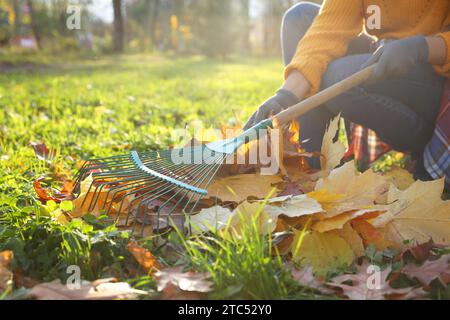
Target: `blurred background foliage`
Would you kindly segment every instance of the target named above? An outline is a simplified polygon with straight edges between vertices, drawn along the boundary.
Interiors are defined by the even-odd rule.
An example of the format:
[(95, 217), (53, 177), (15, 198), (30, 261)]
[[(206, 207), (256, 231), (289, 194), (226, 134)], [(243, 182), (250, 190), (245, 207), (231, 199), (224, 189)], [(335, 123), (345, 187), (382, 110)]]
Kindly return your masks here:
[[(62, 52), (86, 52), (90, 54), (106, 54), (114, 52), (167, 52), (183, 55), (203, 54), (212, 57), (225, 57), (236, 54), (243, 55), (272, 56), (279, 54), (280, 49), (279, 38), (279, 28), (283, 13), (290, 7), (300, 1), (292, 0), (143, 0), (0, 0), (0, 52), (38, 50), (54, 54)], [(73, 21), (79, 22), (79, 27), (73, 28)]]

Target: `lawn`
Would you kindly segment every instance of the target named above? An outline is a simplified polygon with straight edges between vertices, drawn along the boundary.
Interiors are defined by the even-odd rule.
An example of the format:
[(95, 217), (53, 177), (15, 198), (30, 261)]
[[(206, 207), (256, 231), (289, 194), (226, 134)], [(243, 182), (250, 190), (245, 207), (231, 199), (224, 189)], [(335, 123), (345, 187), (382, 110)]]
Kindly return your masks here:
[[(24, 275), (25, 280), (34, 283), (67, 278), (66, 267), (73, 264), (81, 266), (83, 278), (91, 280), (112, 275), (130, 281), (139, 288), (154, 288), (153, 280), (136, 271), (136, 265), (127, 248), (128, 236), (98, 219), (87, 220), (90, 224), (75, 221), (67, 225), (62, 225), (44, 213), (57, 209), (42, 206), (33, 189), (33, 180), (44, 176), (48, 186), (60, 187), (63, 178), (70, 178), (80, 160), (94, 156), (112, 155), (134, 149), (138, 150), (163, 149), (179, 142), (180, 136), (174, 133), (188, 126), (220, 127), (224, 125), (233, 126), (238, 121), (244, 121), (258, 104), (274, 92), (282, 79), (281, 63), (274, 59), (237, 59), (228, 61), (210, 60), (201, 57), (175, 58), (159, 56), (135, 55), (66, 64), (60, 59), (55, 65), (48, 61), (43, 65), (34, 65), (28, 61), (25, 69), (17, 60), (8, 65), (7, 72), (0, 75), (0, 250), (14, 250), (14, 268)], [(44, 144), (56, 153), (50, 159), (38, 159), (32, 147), (32, 143)], [(275, 291), (243, 296), (250, 297), (286, 297), (286, 288), (276, 289), (274, 279), (267, 280)], [(255, 247), (253, 259), (267, 256), (265, 243), (262, 247)], [(140, 244), (153, 250), (160, 245), (152, 239), (143, 239)], [(161, 256), (160, 260), (169, 265), (180, 262), (181, 257), (171, 261)], [(279, 269), (278, 262), (266, 261), (270, 268)], [(234, 296), (232, 291), (219, 296)], [(249, 268), (243, 275), (252, 275)], [(237, 271), (243, 266), (234, 264)], [(233, 282), (227, 290), (232, 290)], [(237, 244), (229, 243), (230, 248)]]

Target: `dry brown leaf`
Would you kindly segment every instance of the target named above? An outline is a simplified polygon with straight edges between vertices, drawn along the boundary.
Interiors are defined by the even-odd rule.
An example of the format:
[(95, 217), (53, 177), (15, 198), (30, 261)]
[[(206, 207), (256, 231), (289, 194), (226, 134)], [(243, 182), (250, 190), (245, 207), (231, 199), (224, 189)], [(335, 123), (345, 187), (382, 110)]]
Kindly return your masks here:
[[(182, 267), (177, 268), (169, 269), (165, 269), (157, 272), (154, 276), (158, 283), (158, 291), (161, 292), (168, 291), (173, 291), (173, 286), (181, 290), (180, 294), (183, 292), (194, 292), (203, 293), (212, 292), (214, 284), (210, 279), (211, 277), (209, 273), (189, 272), (184, 272)], [(176, 296), (171, 298), (177, 298)], [(171, 292), (172, 296), (173, 292)]]
[(441, 197), (444, 187), (444, 179), (428, 182), (417, 181), (405, 191), (400, 191), (395, 188), (390, 189), (388, 199), (392, 204), (388, 206), (388, 211), (373, 221), (374, 226), (385, 229), (387, 239), (391, 241), (398, 247), (405, 247), (404, 240), (412, 240), (420, 243), (429, 241), (431, 239), (438, 243), (446, 245), (450, 245), (450, 201), (443, 201)]
[(322, 177), (327, 177), (333, 169), (337, 167), (340, 163), (345, 153), (346, 147), (339, 141), (333, 142), (338, 132), (339, 128), (340, 120), (340, 116), (336, 116), (330, 123), (324, 135), (322, 145), (321, 152), (323, 156), (319, 159), (321, 160)]
[(391, 242), (385, 239), (384, 230), (375, 228), (372, 224), (367, 221), (363, 219), (356, 219), (351, 222), (353, 229), (358, 232), (358, 233), (364, 242), (365, 246), (372, 244), (380, 251), (382, 251), (391, 246), (393, 246)]
[[(125, 196), (130, 190), (114, 193), (114, 199), (112, 199), (113, 193), (108, 193), (109, 189), (106, 188), (98, 189), (93, 184), (93, 178), (91, 174), (81, 182), (80, 189), (80, 194), (73, 202), (74, 208), (70, 213), (71, 218), (79, 218), (89, 213), (95, 216), (98, 216), (109, 209), (109, 215), (115, 219), (119, 210), (123, 213), (127, 213), (129, 208), (133, 203), (134, 195), (129, 195)], [(117, 217), (119, 218), (118, 222), (120, 226), (124, 226), (127, 219), (124, 215)], [(128, 218), (127, 224), (133, 223), (133, 219)], [(96, 202), (94, 207), (94, 202)]]
[(220, 199), (223, 201), (230, 201), (239, 203), (246, 200), (248, 197), (252, 197), (260, 199), (263, 199), (269, 195), (272, 190), (274, 185), (282, 181), (281, 177), (274, 175), (244, 174), (242, 175), (232, 176), (216, 180), (208, 189), (209, 196), (215, 197)]
[[(287, 255), (290, 251), (292, 243), (294, 239), (294, 233), (290, 231), (275, 232), (277, 231), (275, 229), (272, 235), (272, 245), (274, 249), (272, 252), (273, 257), (274, 256), (281, 255)], [(283, 223), (281, 219), (279, 219), (277, 223), (277, 229), (279, 226), (280, 222)], [(287, 230), (289, 228), (285, 227), (284, 226), (283, 230)]]
[(128, 250), (148, 275), (164, 268), (163, 267), (152, 253), (144, 248), (140, 246), (134, 241), (128, 244)]
[(320, 202), (325, 208), (328, 217), (332, 217), (347, 211), (354, 210), (369, 209), (374, 208), (374, 202), (379, 196), (387, 191), (389, 184), (383, 176), (376, 174), (371, 169), (361, 174), (356, 172), (354, 161), (351, 161), (339, 168), (332, 171), (328, 177), (318, 181), (315, 188), (315, 192), (334, 195), (336, 200), (328, 200), (325, 204), (321, 202), (320, 198), (314, 196), (314, 193), (307, 194)]
[[(387, 279), (392, 270), (389, 267), (379, 273), (379, 278), (374, 275), (374, 272), (368, 272), (370, 267), (368, 264), (364, 264), (359, 266), (356, 274), (347, 274), (333, 278), (332, 281), (328, 283), (329, 286), (341, 288), (343, 294), (352, 300), (384, 300), (393, 295), (397, 298), (412, 299), (423, 298), (426, 293), (422, 290), (418, 290), (411, 288), (399, 289), (395, 289), (391, 287)], [(379, 284), (375, 282), (375, 279), (379, 280)], [(352, 285), (345, 284), (350, 281)], [(369, 285), (368, 284), (374, 285), (373, 287)]]
[(417, 278), (424, 286), (428, 286), (433, 280), (438, 279), (446, 287), (450, 282), (450, 255), (445, 255), (436, 260), (429, 260), (419, 266), (414, 264), (409, 264), (404, 267), (401, 272), (411, 278)]
[[(73, 201), (74, 207), (73, 211), (70, 212), (70, 215), (74, 218), (78, 218), (83, 216), (89, 213), (95, 216), (100, 216), (103, 206), (106, 202), (106, 198), (107, 190), (100, 192), (97, 200), (97, 194), (94, 194), (94, 191), (87, 194), (81, 194), (78, 198)], [(98, 202), (93, 206), (94, 201)]]
[(433, 250), (443, 246), (434, 243), (432, 239), (430, 241), (423, 243), (420, 244), (416, 242), (408, 245), (408, 247), (401, 252), (400, 257), (403, 259), (406, 254), (409, 254), (413, 256), (416, 261), (420, 263), (424, 262), (430, 258), (431, 257), (435, 256)]
[(288, 269), (291, 273), (295, 281), (302, 286), (316, 290), (323, 294), (330, 294), (334, 292), (328, 288), (321, 282), (316, 278), (314, 276), (314, 271), (312, 266), (305, 266), (303, 269), (299, 270), (292, 266), (289, 266)]
[(313, 191), (316, 183), (316, 179), (313, 179), (310, 174), (300, 170), (298, 163), (295, 163), (289, 160), (284, 165), (288, 178), (295, 183), (302, 192), (303, 193), (307, 193)]
[(289, 182), (288, 182), (284, 188), (284, 190), (277, 196), (286, 196), (291, 195), (293, 196), (300, 195), (304, 194), (297, 183)]
[(56, 155), (56, 150), (49, 150), (49, 149), (44, 142), (40, 143), (35, 142), (31, 142), (30, 145), (33, 149), (37, 158), (42, 161), (46, 161), (50, 163), (55, 157)]
[(72, 192), (74, 184), (72, 181), (65, 181), (63, 187), (61, 191), (52, 191), (50, 195), (48, 190), (43, 188), (41, 183), (46, 177), (41, 177), (33, 181), (33, 187), (41, 202), (44, 203), (51, 200), (59, 203), (65, 200), (73, 200), (74, 198), (71, 192)]
[(13, 259), (13, 252), (11, 251), (2, 251), (4, 252), (0, 252), (0, 294), (9, 289), (12, 287), (13, 273), (10, 271)]
[(69, 214), (74, 218), (78, 218), (90, 213), (93, 215), (98, 216), (100, 215), (100, 209), (106, 201), (106, 195), (108, 190), (104, 189), (100, 193), (97, 203), (95, 207), (91, 205), (97, 197), (97, 195), (94, 196), (95, 186), (92, 185), (93, 181), (92, 175), (90, 175), (81, 182), (80, 187), (80, 195), (73, 201), (74, 207), (73, 211)]
[(121, 283), (117, 282), (111, 282), (115, 279), (103, 279), (92, 282), (83, 281), (80, 286), (80, 289), (71, 289), (66, 285), (62, 284), (60, 280), (55, 280), (51, 282), (38, 284), (29, 291), (28, 295), (38, 300), (102, 300), (125, 299), (129, 299), (134, 298), (138, 295), (145, 295), (147, 292), (131, 288), (129, 284), (124, 282)]

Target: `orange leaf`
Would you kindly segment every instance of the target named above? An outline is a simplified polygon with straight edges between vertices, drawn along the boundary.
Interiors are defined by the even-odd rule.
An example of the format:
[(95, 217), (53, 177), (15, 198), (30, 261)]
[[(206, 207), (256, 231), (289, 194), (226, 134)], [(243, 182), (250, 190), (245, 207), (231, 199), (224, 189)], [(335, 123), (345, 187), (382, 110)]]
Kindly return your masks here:
[(377, 249), (381, 251), (385, 249), (390, 246), (390, 243), (385, 239), (384, 235), (381, 230), (376, 228), (371, 224), (367, 221), (363, 219), (356, 219), (351, 222), (352, 226), (358, 233), (362, 238), (364, 242), (365, 246), (371, 244), (375, 245)]
[(65, 200), (72, 200), (74, 197), (72, 193), (75, 184), (71, 181), (65, 181), (63, 187), (61, 191), (57, 191), (50, 195), (47, 190), (43, 188), (40, 182), (45, 179), (44, 177), (40, 177), (33, 182), (33, 187), (41, 202), (45, 203), (48, 201), (52, 200), (58, 203)]
[(47, 192), (42, 186), (40, 182), (43, 178), (38, 178), (40, 179), (36, 179), (33, 183), (33, 186), (40, 200), (46, 202), (44, 201), (54, 200), (53, 198), (49, 196)]
[(10, 270), (13, 258), (13, 252), (11, 251), (2, 251), (4, 252), (0, 252), (0, 295), (1, 295), (3, 291), (7, 289), (11, 286), (13, 275)]
[(136, 242), (130, 242), (128, 245), (128, 250), (134, 257), (139, 264), (144, 270), (147, 274), (153, 273), (162, 269), (163, 267), (151, 252), (138, 245)]

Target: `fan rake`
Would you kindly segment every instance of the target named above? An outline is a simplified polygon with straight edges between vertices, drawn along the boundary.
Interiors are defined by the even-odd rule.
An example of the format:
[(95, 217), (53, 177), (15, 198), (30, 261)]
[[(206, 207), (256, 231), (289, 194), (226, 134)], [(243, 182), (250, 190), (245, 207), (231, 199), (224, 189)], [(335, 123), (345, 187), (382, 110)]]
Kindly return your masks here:
[[(140, 221), (142, 227), (141, 234), (143, 234), (145, 225), (151, 222), (159, 230), (162, 216), (167, 221), (176, 215), (181, 216), (181, 221), (198, 211), (201, 199), (208, 195), (208, 187), (227, 158), (233, 155), (243, 145), (266, 134), (268, 129), (275, 126), (279, 127), (284, 124), (365, 81), (372, 73), (375, 66), (371, 66), (336, 84), (269, 119), (263, 121), (239, 136), (234, 138), (198, 146), (191, 146), (179, 149), (158, 152), (154, 151), (140, 153), (133, 151), (128, 154), (88, 160), (80, 169), (75, 179), (75, 194), (83, 197), (81, 206), (88, 212), (99, 210), (109, 214), (115, 211), (117, 221), (121, 214), (126, 214), (125, 227), (132, 219)], [(83, 181), (89, 176), (93, 177), (89, 186), (82, 190)], [(138, 223), (133, 223), (132, 232), (135, 233)]]
[[(156, 218), (156, 225), (158, 230), (161, 218), (167, 219), (175, 215), (185, 216), (194, 213), (203, 197), (208, 195), (208, 187), (227, 158), (235, 153), (237, 149), (248, 141), (254, 140), (249, 138), (254, 132), (263, 133), (259, 130), (272, 128), (272, 120), (265, 120), (238, 137), (226, 140), (198, 146), (190, 146), (180, 149), (139, 153), (133, 150), (130, 154), (87, 160), (80, 169), (75, 180), (75, 193), (80, 194), (82, 181), (92, 175), (92, 181), (84, 195), (81, 207), (90, 212), (96, 209), (110, 214), (112, 210), (116, 211), (116, 220), (122, 214), (126, 214), (125, 225), (128, 225), (130, 218), (139, 218), (142, 225), (149, 223), (152, 215)], [(133, 234), (137, 224), (133, 223)], [(152, 212), (148, 215), (150, 207)]]

